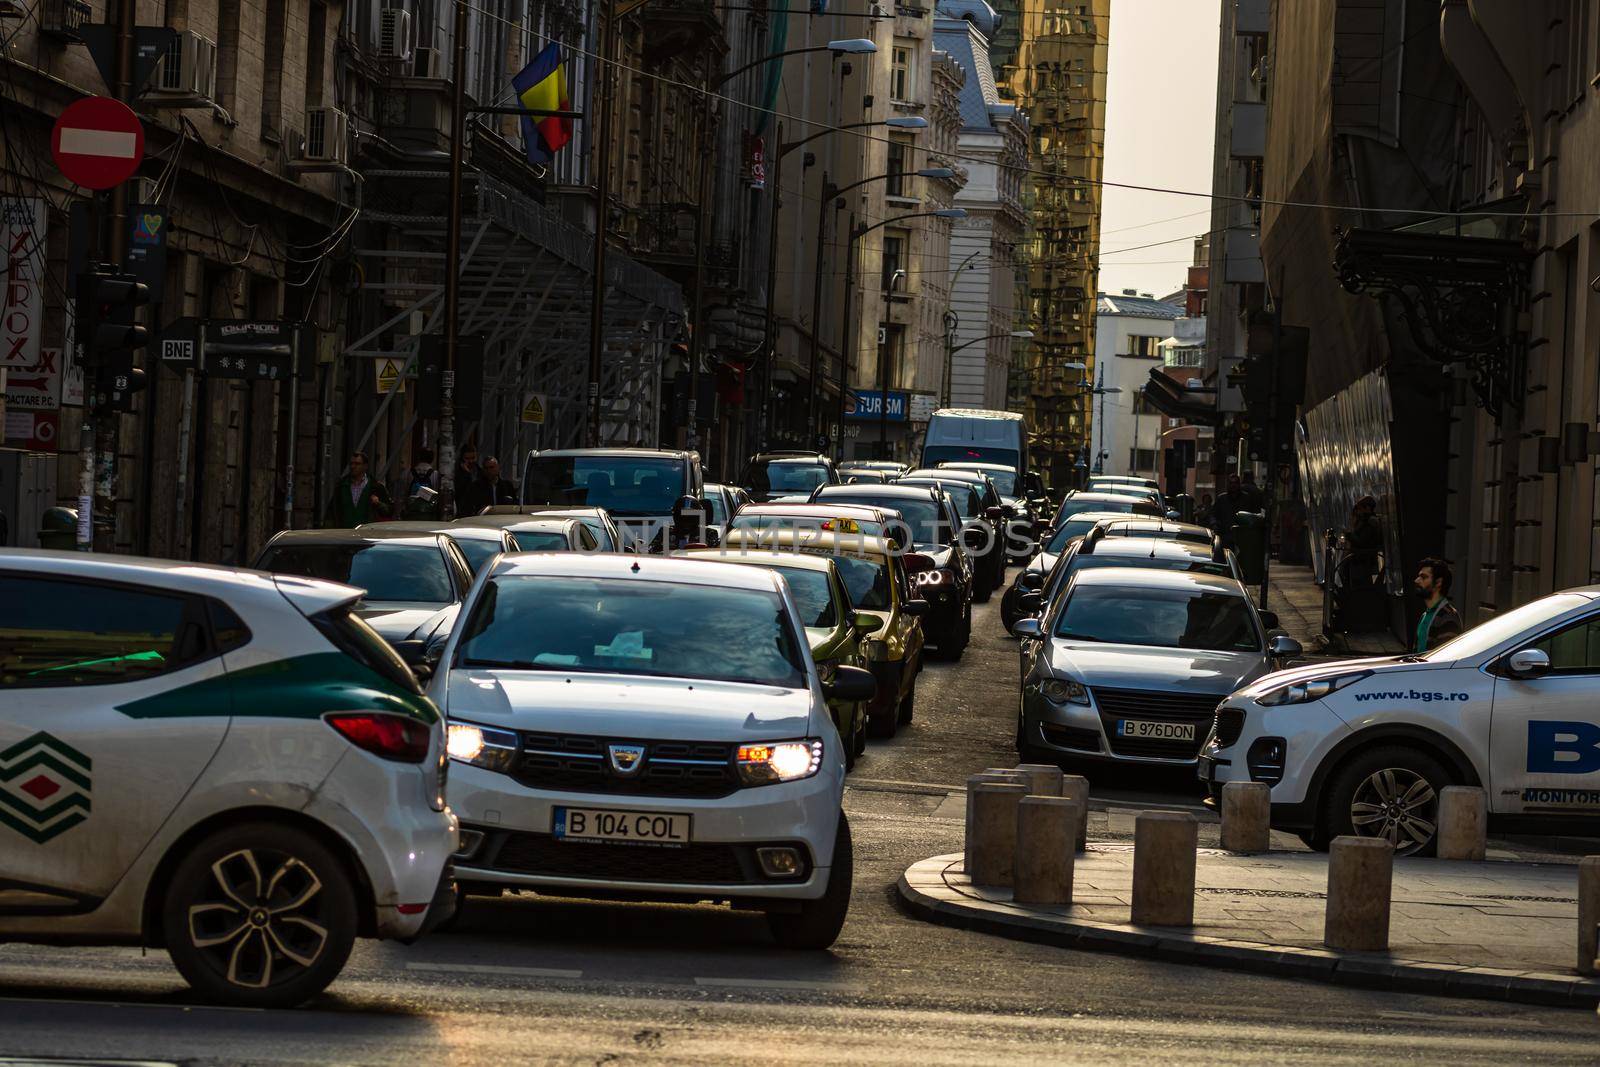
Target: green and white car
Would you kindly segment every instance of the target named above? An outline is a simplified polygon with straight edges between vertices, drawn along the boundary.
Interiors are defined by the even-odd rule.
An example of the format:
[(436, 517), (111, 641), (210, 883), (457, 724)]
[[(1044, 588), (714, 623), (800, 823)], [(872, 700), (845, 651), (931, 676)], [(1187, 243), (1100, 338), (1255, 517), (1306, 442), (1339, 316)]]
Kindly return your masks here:
[(205, 998), (237, 1005), (284, 1007), (321, 992), (340, 972), (357, 936), (410, 940), (447, 917), (454, 903), (449, 861), (458, 844), (458, 825), (444, 801), (446, 762), (441, 716), (396, 654), (352, 610), (362, 591), (336, 583), (166, 561), (0, 549), (0, 942), (164, 945), (182, 976)]

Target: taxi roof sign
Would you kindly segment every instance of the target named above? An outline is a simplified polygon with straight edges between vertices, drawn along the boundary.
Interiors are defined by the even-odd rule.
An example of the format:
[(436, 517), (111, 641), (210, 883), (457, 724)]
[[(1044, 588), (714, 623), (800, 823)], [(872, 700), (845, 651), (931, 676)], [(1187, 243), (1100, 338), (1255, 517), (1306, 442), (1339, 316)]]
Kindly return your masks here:
[(862, 532), (858, 521), (848, 517), (838, 517), (831, 519), (826, 519), (821, 524), (821, 530), (831, 532), (858, 534)]

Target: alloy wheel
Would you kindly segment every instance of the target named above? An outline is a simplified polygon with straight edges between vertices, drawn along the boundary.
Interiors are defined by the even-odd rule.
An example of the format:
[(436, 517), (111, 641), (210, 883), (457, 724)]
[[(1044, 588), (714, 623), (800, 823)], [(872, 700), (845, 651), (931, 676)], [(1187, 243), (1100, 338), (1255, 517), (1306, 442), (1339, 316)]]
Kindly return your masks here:
[(330, 941), (322, 882), (313, 869), (291, 854), (257, 849), (239, 849), (213, 862), (203, 893), (188, 908), (189, 940), (209, 965), (230, 984), (252, 989), (263, 989), (290, 981), (315, 965)]
[(1351, 800), (1350, 819), (1357, 835), (1389, 840), (1398, 855), (1409, 855), (1422, 849), (1431, 841), (1436, 831), (1438, 798), (1435, 789), (1424, 776), (1403, 767), (1389, 767), (1376, 770), (1360, 783)]

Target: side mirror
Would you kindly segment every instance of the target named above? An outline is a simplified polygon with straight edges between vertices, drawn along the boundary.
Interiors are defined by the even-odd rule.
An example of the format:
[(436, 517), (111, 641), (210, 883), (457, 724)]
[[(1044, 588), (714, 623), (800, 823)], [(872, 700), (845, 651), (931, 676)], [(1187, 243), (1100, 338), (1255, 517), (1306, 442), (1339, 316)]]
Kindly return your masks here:
[(918, 553), (908, 553), (901, 558), (908, 574), (917, 574), (934, 568), (935, 564), (933, 559), (926, 554)]
[(1280, 633), (1269, 638), (1268, 643), (1268, 654), (1275, 658), (1291, 658), (1301, 655), (1303, 651), (1302, 644), (1289, 635)]
[(427, 642), (421, 639), (406, 639), (394, 643), (393, 648), (410, 669), (420, 684), (426, 684), (431, 678), (442, 651), (442, 646), (432, 650), (431, 656)]
[(1181, 521), (1181, 516), (1178, 510), (1172, 509), (1168, 509), (1166, 513), (1166, 518), (1173, 521)]
[(989, 542), (988, 531), (980, 527), (973, 527), (963, 531), (961, 540), (964, 547), (973, 550), (980, 550)]
[(1035, 616), (1039, 613), (1043, 606), (1043, 598), (1042, 593), (1035, 591), (1022, 594), (1018, 600), (1019, 609), (1026, 615)]
[(1012, 634), (1020, 639), (1039, 639), (1042, 635), (1042, 625), (1039, 619), (1034, 617), (1025, 617), (1014, 623), (1011, 629)]
[(822, 685), (823, 696), (829, 700), (850, 703), (855, 703), (870, 700), (876, 695), (877, 681), (871, 673), (860, 668), (845, 666), (840, 666), (835, 669), (833, 680)]
[(984, 510), (984, 516), (987, 520), (994, 521), (999, 521), (1005, 518), (1009, 517), (1007, 508), (999, 507), (989, 507)]
[(852, 628), (860, 636), (867, 636), (880, 630), (884, 624), (882, 619), (875, 615), (866, 612), (858, 611), (853, 614), (851, 621)]
[(920, 617), (926, 615), (930, 609), (929, 602), (923, 599), (917, 598), (905, 601), (902, 605), (902, 610), (908, 617)]
[(1541, 649), (1527, 648), (1515, 652), (1509, 656), (1505, 662), (1506, 671), (1511, 677), (1526, 680), (1540, 677), (1552, 670), (1548, 654)]
[(1280, 619), (1276, 612), (1268, 610), (1259, 610), (1258, 614), (1264, 628), (1268, 630), (1276, 630), (1280, 628)]
[(1041, 570), (1026, 570), (1017, 579), (1018, 587), (1025, 592), (1036, 592), (1042, 589), (1046, 576)]

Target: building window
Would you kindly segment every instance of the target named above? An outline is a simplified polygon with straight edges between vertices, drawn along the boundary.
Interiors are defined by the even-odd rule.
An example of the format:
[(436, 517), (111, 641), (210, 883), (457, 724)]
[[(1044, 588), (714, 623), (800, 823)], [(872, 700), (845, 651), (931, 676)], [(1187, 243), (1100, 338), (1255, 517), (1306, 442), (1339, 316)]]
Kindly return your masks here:
[(886, 234), (883, 245), (882, 262), (881, 289), (886, 298), (892, 291), (905, 291), (904, 278), (895, 277), (905, 269), (905, 257), (906, 239), (903, 233)]
[(890, 175), (886, 181), (886, 194), (890, 196), (908, 196), (905, 174), (909, 168), (908, 164), (911, 157), (912, 147), (909, 139), (901, 136), (892, 136), (887, 148), (887, 173)]
[(309, 5), (306, 47), (306, 106), (321, 106), (324, 97), (326, 32), (327, 16), (326, 4), (315, 0)]
[(1154, 336), (1140, 335), (1130, 335), (1128, 339), (1128, 355), (1145, 358), (1156, 358), (1161, 354), (1159, 347), (1162, 338)]
[(908, 43), (894, 45), (892, 52), (891, 89), (890, 96), (893, 101), (909, 101), (912, 87), (912, 46)]
[(1201, 346), (1185, 346), (1172, 349), (1164, 364), (1170, 367), (1199, 368), (1205, 366), (1205, 348)]
[(285, 0), (268, 0), (266, 7), (265, 32), (263, 42), (263, 77), (261, 97), (261, 138), (275, 142), (281, 138), (283, 99), (283, 68), (286, 45)]

